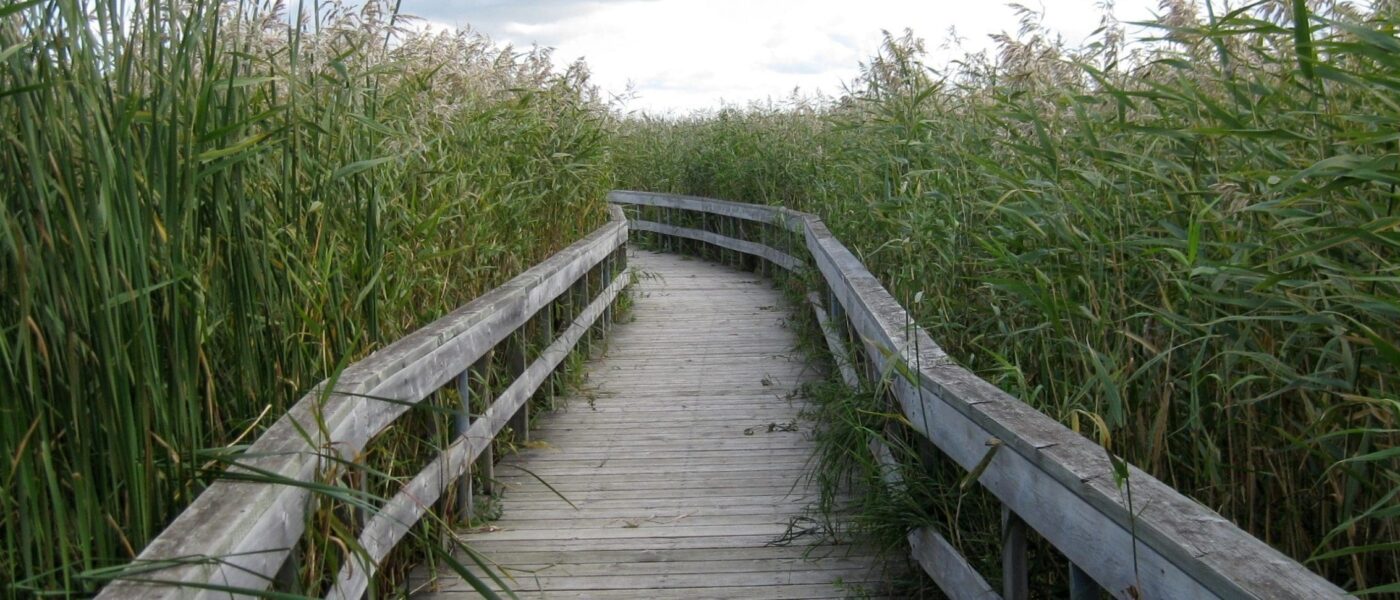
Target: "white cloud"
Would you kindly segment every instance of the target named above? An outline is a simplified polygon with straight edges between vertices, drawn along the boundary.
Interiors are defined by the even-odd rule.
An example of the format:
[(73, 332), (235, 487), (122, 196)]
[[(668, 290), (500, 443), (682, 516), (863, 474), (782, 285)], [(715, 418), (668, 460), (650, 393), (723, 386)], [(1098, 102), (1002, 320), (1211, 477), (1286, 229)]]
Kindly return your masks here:
[[(810, 0), (541, 0), (510, 2), (474, 0), (464, 4), (447, 0), (404, 0), (402, 10), (441, 23), (468, 25), (504, 43), (552, 46), (561, 62), (584, 56), (603, 90), (620, 94), (631, 81), (639, 95), (628, 107), (653, 112), (684, 112), (717, 106), (721, 100), (733, 104), (785, 97), (795, 88), (834, 94), (858, 73), (859, 63), (876, 52), (883, 30), (897, 32), (909, 27), (928, 42), (929, 49), (947, 59), (961, 52), (940, 48), (952, 27), (964, 41), (965, 50), (988, 48), (987, 35), (1019, 29), (1016, 13), (1007, 5), (984, 1)], [(1100, 26), (1099, 0), (1044, 0), (1043, 6), (1031, 1), (1025, 3), (1043, 13), (1045, 25), (1072, 42), (1082, 41)], [(1115, 12), (1123, 22), (1146, 19), (1155, 0), (1123, 0)]]

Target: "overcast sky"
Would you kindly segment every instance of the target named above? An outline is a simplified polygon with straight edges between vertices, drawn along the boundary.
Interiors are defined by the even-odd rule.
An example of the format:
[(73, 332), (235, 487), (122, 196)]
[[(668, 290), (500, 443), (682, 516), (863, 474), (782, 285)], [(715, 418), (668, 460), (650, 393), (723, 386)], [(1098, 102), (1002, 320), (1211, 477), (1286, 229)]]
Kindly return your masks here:
[[(930, 50), (951, 57), (954, 50), (940, 50), (954, 28), (967, 51), (990, 47), (989, 34), (1016, 31), (1019, 25), (1014, 10), (998, 0), (564, 0), (403, 0), (402, 12), (421, 17), (434, 27), (469, 26), (500, 42), (554, 47), (557, 64), (584, 57), (594, 73), (595, 82), (608, 93), (619, 94), (631, 83), (637, 96), (626, 108), (658, 113), (688, 113), (692, 110), (787, 97), (794, 88), (835, 93), (858, 73), (859, 64), (877, 51), (883, 29), (897, 33), (908, 27), (925, 39)], [(1072, 42), (1082, 41), (1100, 26), (1101, 0), (1024, 0), (1024, 4), (1043, 13), (1043, 23)], [(1114, 12), (1121, 22), (1147, 19), (1157, 0), (1119, 0)]]

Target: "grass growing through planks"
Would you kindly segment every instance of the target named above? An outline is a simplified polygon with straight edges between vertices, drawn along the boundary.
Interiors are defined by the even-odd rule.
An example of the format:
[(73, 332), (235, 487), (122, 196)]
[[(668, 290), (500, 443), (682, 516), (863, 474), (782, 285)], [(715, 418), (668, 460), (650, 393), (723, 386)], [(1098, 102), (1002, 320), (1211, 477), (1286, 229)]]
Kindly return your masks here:
[[(127, 561), (219, 471), (221, 455), (241, 450), (299, 396), (338, 367), (456, 307), (589, 231), (605, 219), (603, 196), (610, 184), (603, 111), (580, 63), (556, 73), (547, 52), (504, 49), (475, 34), (421, 34), (409, 29), (391, 4), (373, 1), (355, 10), (336, 2), (183, 1), (25, 0), (0, 5), (0, 366), (0, 576), (9, 592), (85, 593), (100, 585), (102, 568)], [(427, 418), (371, 447), (372, 496), (391, 495), (399, 477), (416, 472), (429, 445)], [(334, 569), (343, 535), (320, 520), (299, 573), (311, 591)], [(343, 512), (343, 504), (314, 508), (329, 515)]]
[(1108, 440), (1113, 450), (1353, 592), (1400, 593), (1400, 415), (1400, 347), (1393, 324), (1400, 321), (1400, 144), (1395, 133), (1400, 114), (1394, 92), (1400, 85), (1400, 15), (1389, 1), (1364, 10), (1343, 3), (1261, 2), (1238, 10), (1168, 1), (1150, 27), (1160, 38), (1131, 44), (1111, 17), (1087, 44), (1074, 48), (1045, 33), (1029, 11), (1019, 34), (1000, 37), (995, 52), (973, 54), (942, 69), (923, 64), (923, 43), (910, 35), (890, 38), (844, 95), (830, 102), (805, 101), (668, 120), (637, 118), (624, 122), (618, 186), (783, 204), (816, 213), (901, 298), (924, 298), (910, 309), (946, 350), (986, 378), (1077, 430)]

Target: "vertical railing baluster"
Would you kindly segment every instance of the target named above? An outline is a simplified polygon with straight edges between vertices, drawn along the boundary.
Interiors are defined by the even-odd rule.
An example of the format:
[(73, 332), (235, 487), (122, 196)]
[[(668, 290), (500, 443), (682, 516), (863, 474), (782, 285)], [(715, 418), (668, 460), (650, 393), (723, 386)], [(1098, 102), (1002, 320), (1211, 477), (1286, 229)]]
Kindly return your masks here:
[(302, 591), (300, 575), (301, 557), (299, 552), (291, 551), (273, 578), (273, 585), (272, 589), (283, 592), (296, 593)]
[[(471, 374), (469, 384), (475, 384), (476, 393), (468, 396), (475, 396), (477, 405), (481, 406), (483, 410), (491, 405), (492, 397), (489, 378), (494, 349), (486, 352), (469, 370)], [(480, 491), (482, 495), (492, 495), (494, 491), (494, 440), (488, 442), (476, 462), (475, 469), (480, 480)]]
[(1070, 600), (1096, 600), (1101, 597), (1101, 588), (1088, 574), (1076, 565), (1071, 563), (1069, 568)]
[[(761, 243), (763, 246), (771, 248), (770, 235), (771, 226), (767, 224), (759, 224)], [(766, 260), (758, 260), (758, 267), (761, 274), (766, 277), (770, 274), (771, 267)]]
[[(470, 386), (470, 368), (463, 370), (456, 378), (456, 385), (460, 398), (458, 409), (454, 416), (453, 440), (464, 438), (471, 425)], [(472, 495), (472, 468), (470, 464), (459, 480), (457, 486), (457, 508), (456, 513), (462, 521), (469, 520), (474, 513), (474, 503)]]
[[(522, 327), (507, 338), (506, 371), (509, 375), (511, 383), (525, 372), (526, 365), (526, 346), (533, 321), (527, 321)], [(514, 437), (513, 441), (518, 444), (529, 443), (529, 422), (531, 403), (527, 397), (515, 414), (511, 417), (510, 422)]]
[[(558, 299), (550, 302), (542, 312), (545, 322), (542, 350), (551, 346), (556, 341), (556, 326)], [(551, 412), (557, 410), (556, 399), (556, 390), (558, 366), (546, 376), (544, 385), (548, 408)]]
[[(613, 253), (610, 253), (604, 257), (602, 264), (602, 273), (600, 291), (607, 288), (612, 283), (613, 277)], [(608, 303), (604, 310), (601, 329), (605, 333), (610, 330), (612, 325), (613, 311), (612, 303)]]
[[(588, 305), (592, 295), (590, 291), (594, 270), (590, 269), (573, 285), (574, 303), (574, 314), (576, 319)], [(593, 333), (590, 327), (579, 340), (583, 348), (583, 356), (585, 360), (592, 356)]]
[[(716, 232), (725, 237), (734, 238), (733, 232), (731, 231), (729, 218), (721, 215), (713, 215), (708, 218)], [(719, 262), (724, 265), (733, 266), (733, 257), (734, 251), (728, 249), (723, 246), (719, 246)]]
[[(675, 246), (676, 241), (672, 235), (668, 234), (666, 236), (666, 248), (668, 253), (675, 253), (677, 250)], [(671, 208), (667, 207), (663, 209), (665, 217), (665, 223), (668, 225), (674, 225), (673, 212)]]
[(1003, 600), (1027, 600), (1029, 596), (1026, 541), (1026, 523), (1007, 507), (1002, 506), (1002, 528)]

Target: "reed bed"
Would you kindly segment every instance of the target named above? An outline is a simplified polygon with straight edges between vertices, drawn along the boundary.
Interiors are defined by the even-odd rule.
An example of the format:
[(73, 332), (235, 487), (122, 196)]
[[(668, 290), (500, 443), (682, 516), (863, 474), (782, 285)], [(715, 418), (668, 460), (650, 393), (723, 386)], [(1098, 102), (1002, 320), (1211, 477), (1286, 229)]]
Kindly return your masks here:
[[(1038, 27), (1038, 16), (1027, 10), (1019, 33), (998, 38), (996, 49), (940, 66), (926, 64), (923, 42), (910, 33), (891, 35), (842, 96), (721, 110), (677, 119), (627, 118), (617, 152), (618, 186), (785, 205), (820, 214), (953, 356), (1008, 391), (1118, 453), (1353, 592), (1392, 596), (1400, 592), (1400, 396), (1400, 258), (1399, 169), (1400, 12), (1392, 1), (1361, 9), (1345, 3), (1267, 1), (1226, 12), (1209, 3), (1164, 2), (1151, 40), (1128, 42), (1124, 26), (1106, 16), (1098, 33), (1084, 45), (1070, 46)], [(926, 509), (885, 496), (883, 518), (935, 524), (977, 561), (988, 559), (975, 540), (995, 539), (995, 507), (971, 495), (945, 466), (927, 464)], [(876, 431), (858, 398), (827, 403), (826, 413), (863, 415), (831, 435), (853, 439)], [(864, 444), (832, 441), (848, 461)]]
[[(387, 3), (220, 1), (23, 0), (0, 5), (0, 369), (0, 577), (6, 594), (86, 594), (101, 586), (103, 569), (129, 560), (242, 449), (304, 392), (345, 364), (464, 303), (601, 224), (612, 175), (607, 149), (607, 115), (582, 63), (556, 69), (547, 51), (504, 48), (474, 33), (423, 34)], [(431, 451), (428, 418), (418, 432), (378, 441), (368, 454), (385, 490)], [(338, 531), (313, 525), (299, 576), (313, 590), (326, 573), (316, 561), (336, 552)]]

